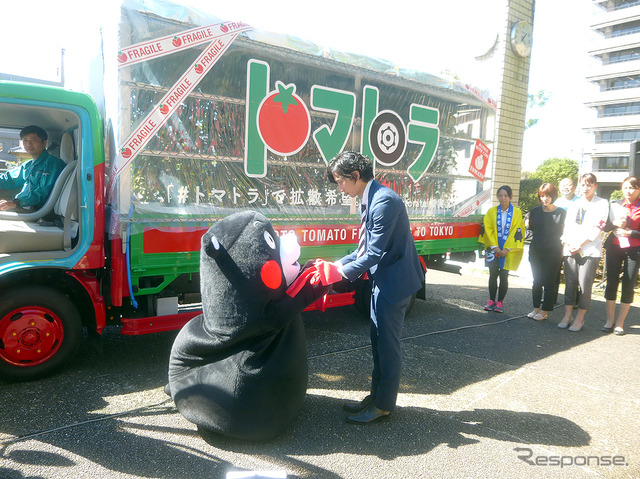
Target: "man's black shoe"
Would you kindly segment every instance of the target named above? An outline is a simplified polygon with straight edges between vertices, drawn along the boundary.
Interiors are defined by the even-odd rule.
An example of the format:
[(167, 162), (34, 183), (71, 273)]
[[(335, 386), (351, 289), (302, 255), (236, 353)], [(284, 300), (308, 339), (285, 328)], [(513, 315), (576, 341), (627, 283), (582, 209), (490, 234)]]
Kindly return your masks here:
[(368, 407), (373, 402), (373, 398), (370, 394), (362, 400), (358, 402), (351, 402), (343, 404), (343, 410), (350, 413), (358, 413), (362, 411)]
[(346, 417), (346, 421), (349, 423), (356, 424), (368, 424), (390, 416), (390, 411), (386, 411), (378, 408), (372, 403), (364, 410), (358, 414)]

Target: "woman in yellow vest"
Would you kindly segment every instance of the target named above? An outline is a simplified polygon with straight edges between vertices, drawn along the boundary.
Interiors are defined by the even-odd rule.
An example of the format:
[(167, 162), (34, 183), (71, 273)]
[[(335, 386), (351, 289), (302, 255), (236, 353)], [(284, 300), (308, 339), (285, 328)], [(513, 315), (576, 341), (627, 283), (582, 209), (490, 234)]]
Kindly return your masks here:
[[(498, 188), (497, 195), (499, 205), (488, 210), (484, 217), (483, 227), (478, 241), (485, 246), (485, 263), (488, 267), (490, 272), (489, 283), (489, 299), (484, 308), (487, 311), (503, 312), (503, 302), (508, 289), (508, 275), (510, 270), (516, 270), (522, 258), (525, 233), (525, 229), (521, 210), (511, 204), (512, 192), (511, 187), (505, 185)], [(501, 283), (498, 288), (498, 277)]]

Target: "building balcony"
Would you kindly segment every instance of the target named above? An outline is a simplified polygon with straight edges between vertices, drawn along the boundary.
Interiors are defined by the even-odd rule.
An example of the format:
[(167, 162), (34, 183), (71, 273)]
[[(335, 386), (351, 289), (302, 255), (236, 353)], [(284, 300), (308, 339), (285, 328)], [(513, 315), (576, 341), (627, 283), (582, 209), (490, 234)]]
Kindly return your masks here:
[(591, 28), (595, 30), (633, 21), (640, 20), (640, 4), (632, 7), (619, 9), (612, 11), (603, 11), (597, 15), (597, 23), (591, 25)]
[(615, 52), (617, 51), (640, 47), (640, 32), (632, 34), (606, 38), (601, 38), (593, 42), (593, 49), (589, 51), (589, 55), (598, 56), (607, 53)]
[(640, 114), (628, 115), (603, 117), (596, 118), (589, 122), (590, 123), (584, 128), (589, 131), (617, 130), (630, 129), (638, 129), (640, 126)]
[(599, 184), (610, 184), (619, 185), (625, 178), (629, 176), (629, 170), (593, 170), (592, 172), (597, 178)]
[(614, 142), (610, 143), (600, 143), (588, 145), (585, 146), (584, 153), (593, 157), (608, 156), (628, 156), (630, 152), (630, 142)]
[(629, 88), (625, 89), (619, 89), (595, 92), (589, 95), (585, 104), (586, 106), (591, 107), (601, 106), (611, 104), (640, 101), (640, 88)]
[(587, 81), (597, 81), (640, 74), (640, 59), (608, 64), (599, 66), (593, 69), (594, 74), (587, 77)]

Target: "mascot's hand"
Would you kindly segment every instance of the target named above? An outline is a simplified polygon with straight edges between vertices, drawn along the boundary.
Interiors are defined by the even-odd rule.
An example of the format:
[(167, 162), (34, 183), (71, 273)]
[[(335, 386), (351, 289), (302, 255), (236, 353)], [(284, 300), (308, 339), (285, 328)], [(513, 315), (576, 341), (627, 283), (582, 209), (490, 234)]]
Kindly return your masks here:
[(286, 292), (290, 297), (294, 297), (304, 286), (308, 282), (313, 285), (319, 284), (326, 286), (340, 281), (342, 277), (337, 266), (333, 263), (320, 259), (316, 259), (310, 267), (306, 268), (309, 262), (305, 263), (305, 268), (295, 281), (290, 285)]
[(308, 260), (301, 269), (301, 272), (303, 272), (310, 268), (314, 266), (316, 260)]

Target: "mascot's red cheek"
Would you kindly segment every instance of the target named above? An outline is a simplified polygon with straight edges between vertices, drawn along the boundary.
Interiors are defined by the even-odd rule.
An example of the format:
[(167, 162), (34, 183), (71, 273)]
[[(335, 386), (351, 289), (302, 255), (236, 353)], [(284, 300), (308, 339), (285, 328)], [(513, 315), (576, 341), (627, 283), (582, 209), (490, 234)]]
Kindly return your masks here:
[(268, 260), (263, 266), (261, 270), (261, 278), (263, 282), (267, 287), (271, 289), (275, 289), (279, 288), (282, 282), (282, 272), (280, 267), (278, 263), (274, 260)]

